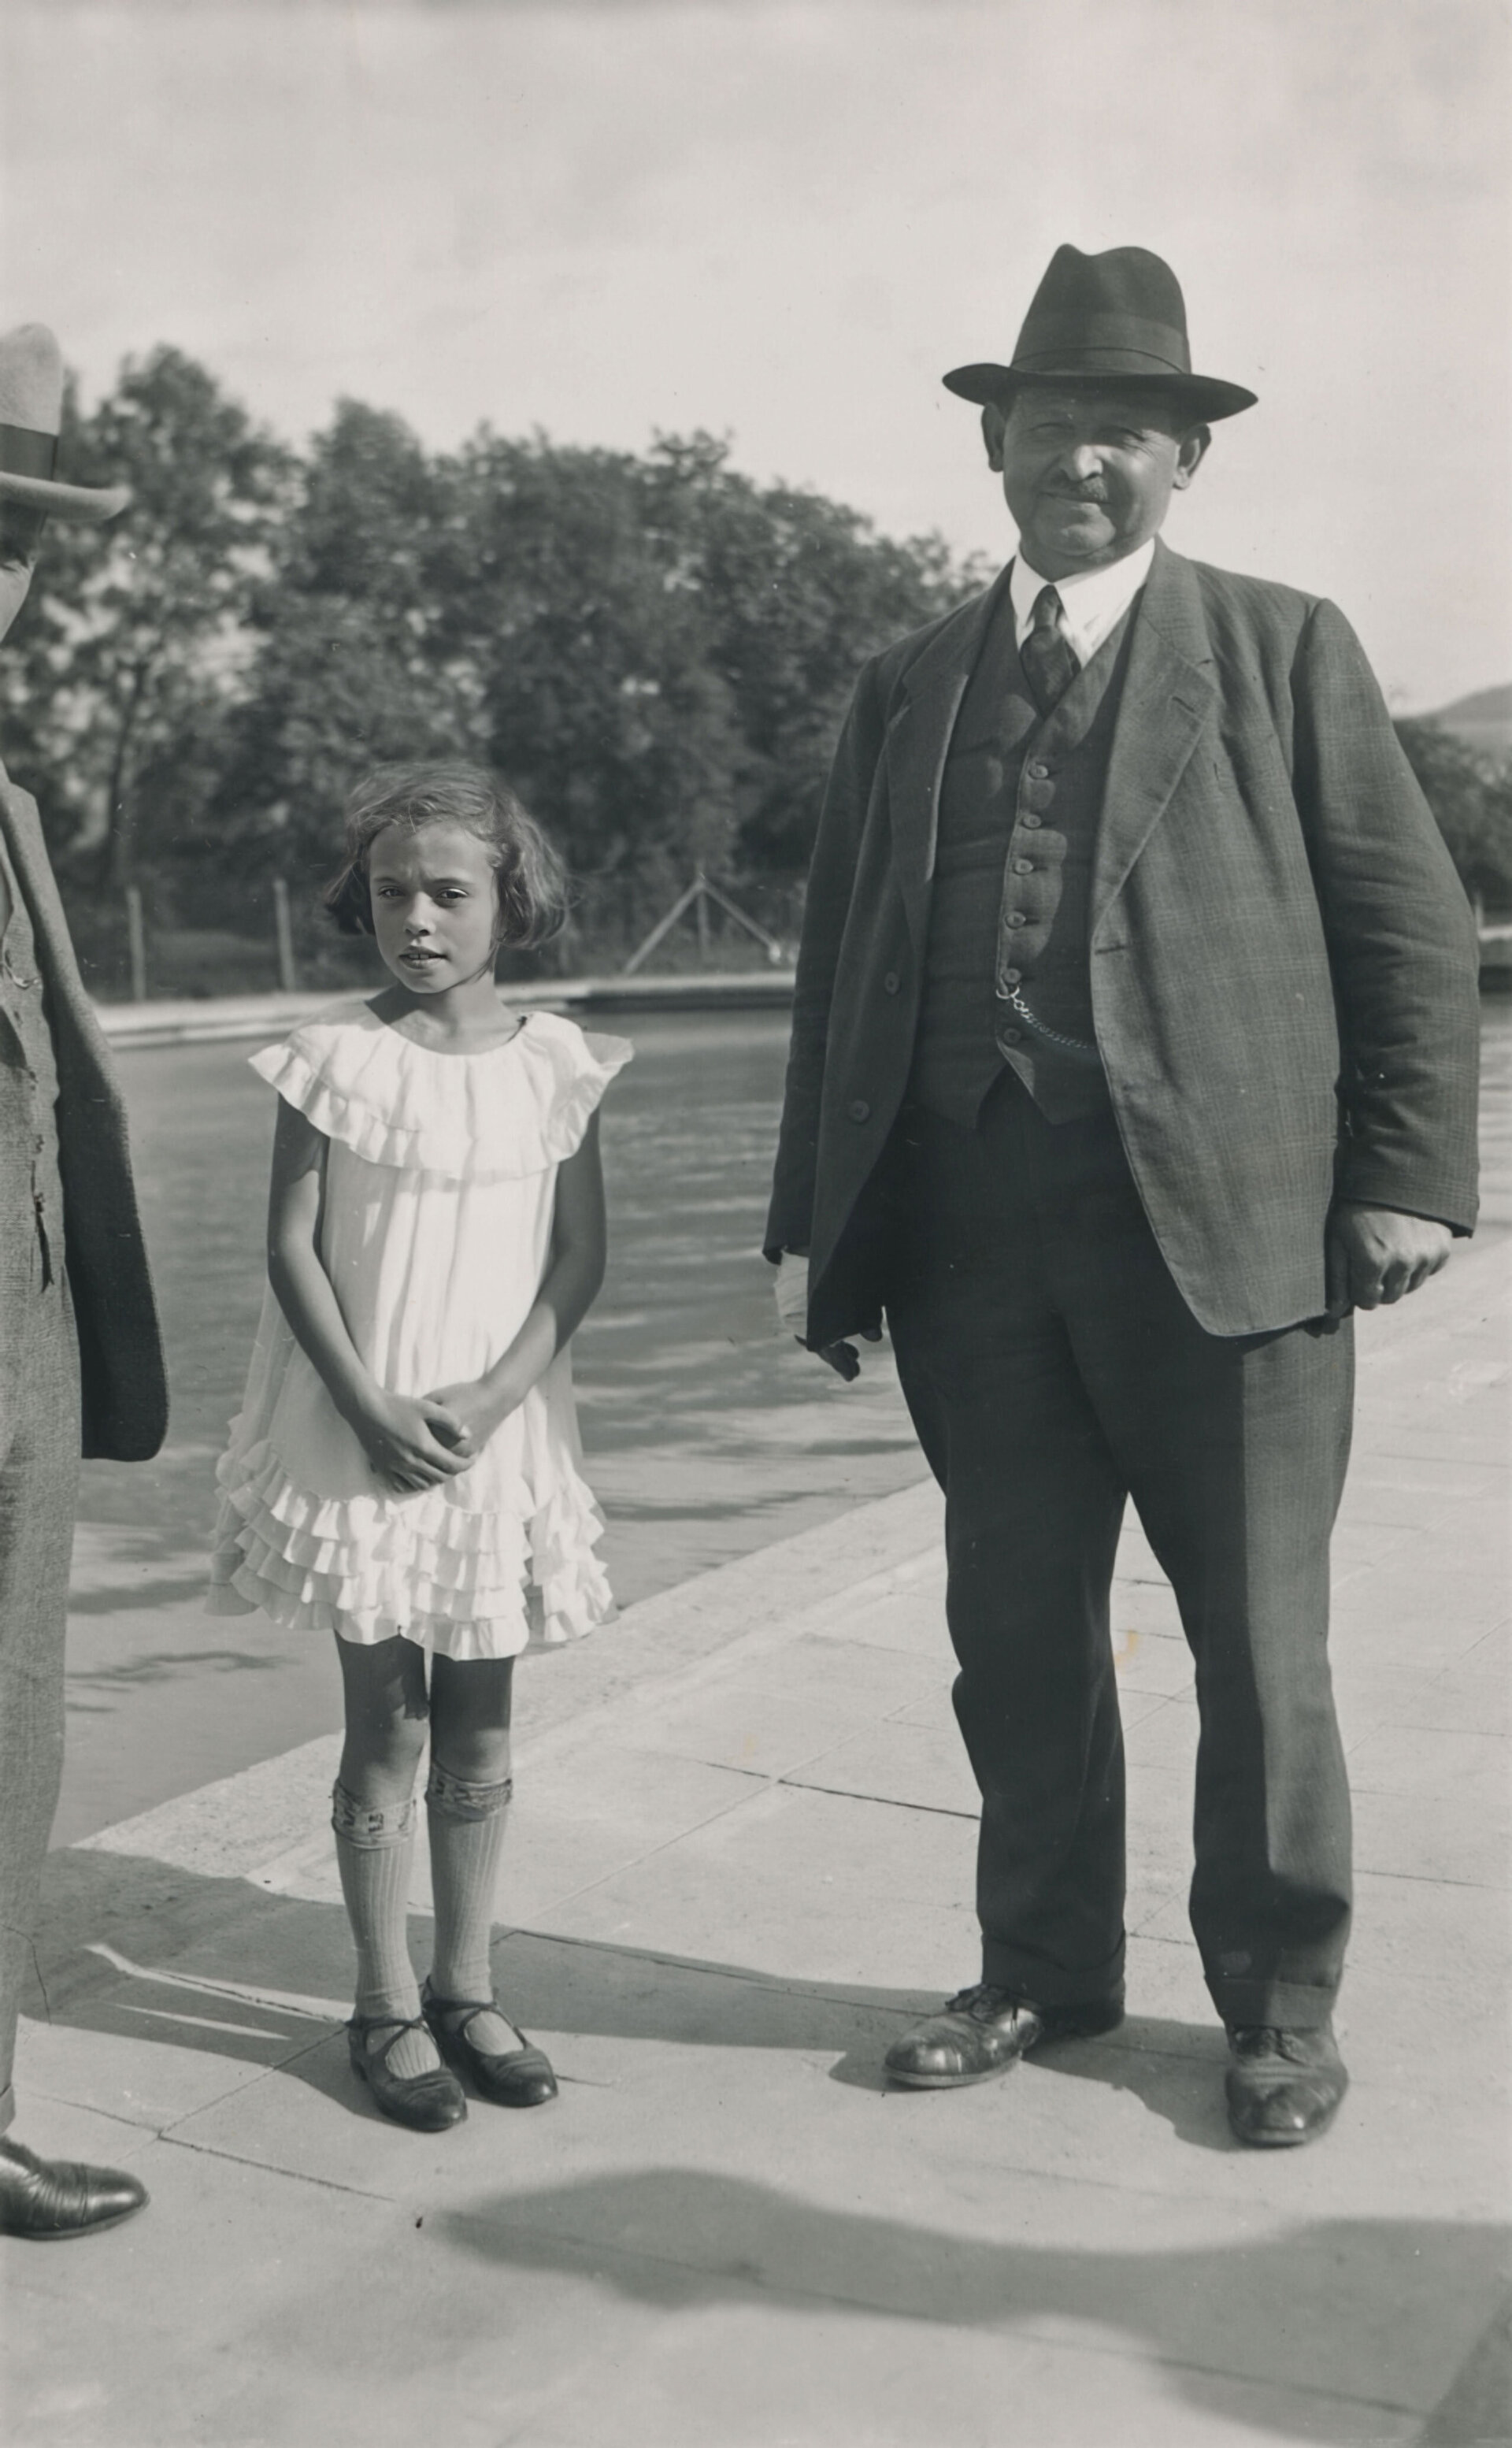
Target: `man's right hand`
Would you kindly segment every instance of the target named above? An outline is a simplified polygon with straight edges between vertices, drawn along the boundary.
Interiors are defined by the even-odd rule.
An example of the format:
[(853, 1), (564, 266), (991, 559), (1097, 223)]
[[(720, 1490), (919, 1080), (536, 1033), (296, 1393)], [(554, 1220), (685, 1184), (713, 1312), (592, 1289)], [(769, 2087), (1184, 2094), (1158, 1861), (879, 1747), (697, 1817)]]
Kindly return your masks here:
[[(806, 1340), (801, 1329), (807, 1321), (809, 1260), (805, 1253), (787, 1251), (781, 1259), (774, 1288), (779, 1321), (802, 1344)], [(817, 1348), (817, 1355), (849, 1384), (860, 1373), (860, 1355), (850, 1340), (841, 1340)], [(854, 1329), (864, 1340), (873, 1343), (881, 1341), (881, 1329), (869, 1327)]]
[[(853, 1381), (860, 1373), (860, 1356), (854, 1345), (848, 1340), (843, 1340), (818, 1348), (817, 1355), (848, 1383)], [(879, 1327), (854, 1329), (867, 1342), (876, 1344), (882, 1340), (882, 1330)]]

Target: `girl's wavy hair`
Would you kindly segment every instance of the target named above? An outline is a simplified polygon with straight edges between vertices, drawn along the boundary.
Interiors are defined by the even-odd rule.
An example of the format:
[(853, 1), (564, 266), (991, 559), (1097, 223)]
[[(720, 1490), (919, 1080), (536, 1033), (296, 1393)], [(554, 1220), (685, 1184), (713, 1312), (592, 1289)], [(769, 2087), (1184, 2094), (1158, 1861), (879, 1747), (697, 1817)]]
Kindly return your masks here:
[(566, 923), (571, 896), (565, 870), (554, 849), (507, 784), (484, 769), (460, 760), (379, 765), (361, 777), (350, 794), (345, 811), (346, 859), (324, 891), (323, 900), (342, 933), (372, 935), (374, 929), (367, 866), (373, 842), (387, 827), (398, 825), (417, 833), (434, 825), (453, 824), (475, 836), (488, 851), (496, 873), (499, 945), (532, 949), (553, 939)]

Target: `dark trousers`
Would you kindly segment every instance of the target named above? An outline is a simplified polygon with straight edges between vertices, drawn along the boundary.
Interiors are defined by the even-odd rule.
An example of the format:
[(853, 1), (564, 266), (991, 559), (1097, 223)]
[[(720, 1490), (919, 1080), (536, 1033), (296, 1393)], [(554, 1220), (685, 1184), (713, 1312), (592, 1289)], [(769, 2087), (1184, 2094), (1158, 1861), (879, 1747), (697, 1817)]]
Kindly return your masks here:
[(4, 1392), (0, 1444), (0, 2132), (10, 2125), (13, 2112), (11, 2075), (20, 1992), (29, 1968), (41, 1875), (56, 1805), (63, 1757), (66, 1612), (80, 1454), (78, 1357), (66, 1284), (58, 1274), (46, 1281), (41, 1249), (34, 1239), (29, 1297), (22, 1294), (20, 1333), (12, 1340), (15, 1367)]
[(1011, 1073), (990, 1094), (974, 1132), (910, 1106), (895, 1128), (875, 1189), (890, 1212), (888, 1314), (904, 1390), (928, 1460), (946, 1492), (949, 1628), (959, 1665), (954, 1705), (983, 1799), (977, 1885), (986, 1979), (1044, 2006), (1096, 2000), (1120, 1982), (1123, 1960), (1124, 1776), (1108, 1612), (1116, 1545), (1128, 1494), (1174, 1589), (1195, 1661), (1199, 1717), (1191, 1916), (1212, 1997), (1226, 2022), (1313, 2026), (1327, 2018), (1341, 1974), (1350, 1911), (1349, 1796), (1327, 1662), (1329, 1542), (1347, 1468), (1352, 1392), (1350, 1328), (1318, 1321), (1269, 1335), (1218, 1339), (1200, 1329), (1174, 1284), (1145, 1218), (1111, 1115), (1050, 1127)]

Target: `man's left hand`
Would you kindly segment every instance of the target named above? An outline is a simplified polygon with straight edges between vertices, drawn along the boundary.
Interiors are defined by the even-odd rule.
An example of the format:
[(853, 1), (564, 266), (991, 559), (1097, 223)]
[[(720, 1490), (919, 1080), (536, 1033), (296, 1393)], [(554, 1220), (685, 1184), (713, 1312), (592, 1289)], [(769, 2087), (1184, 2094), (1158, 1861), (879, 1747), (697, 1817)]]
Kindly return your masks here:
[(1332, 1213), (1328, 1230), (1328, 1312), (1340, 1317), (1355, 1308), (1369, 1310), (1397, 1302), (1442, 1270), (1450, 1253), (1453, 1235), (1447, 1224), (1386, 1208), (1342, 1202)]

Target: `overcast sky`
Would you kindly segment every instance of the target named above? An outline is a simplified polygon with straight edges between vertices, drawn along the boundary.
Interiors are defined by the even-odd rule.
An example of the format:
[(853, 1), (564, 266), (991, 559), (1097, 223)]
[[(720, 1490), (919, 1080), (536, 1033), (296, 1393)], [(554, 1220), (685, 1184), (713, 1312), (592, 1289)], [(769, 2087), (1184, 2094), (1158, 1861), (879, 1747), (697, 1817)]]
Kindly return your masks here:
[(1255, 388), (1261, 406), (1229, 425), (1166, 532), (1180, 549), (1336, 597), (1360, 629), (1394, 704), (1420, 709), (1509, 678), (1507, 12), (1502, 0), (421, 0), (396, 7), (354, 0), (0, 0), (4, 159), (0, 323), (46, 318), (95, 393), (124, 355), (167, 339), (203, 359), (259, 417), (298, 437), (344, 392), (401, 411), (433, 446), (478, 425), (639, 449), (659, 430), (728, 432), (740, 468), (820, 488), (904, 535), (937, 526), (956, 545), (1006, 556), (1012, 532), (980, 456), (972, 411), (938, 388), (946, 366), (1006, 354), (1053, 246), (1141, 243), (1169, 257), (1185, 285), (1196, 367)]

